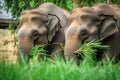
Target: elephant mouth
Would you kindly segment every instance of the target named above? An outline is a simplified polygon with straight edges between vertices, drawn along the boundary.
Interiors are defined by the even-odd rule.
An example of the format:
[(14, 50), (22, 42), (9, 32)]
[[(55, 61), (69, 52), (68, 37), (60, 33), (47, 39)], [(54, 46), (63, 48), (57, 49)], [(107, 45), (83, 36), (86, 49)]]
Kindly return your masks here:
[(33, 43), (33, 47), (37, 46), (42, 47), (43, 45), (46, 49), (47, 44), (43, 43), (39, 41), (39, 38), (35, 39)]
[(39, 44), (38, 38), (33, 41), (34, 46), (37, 46), (35, 45)]

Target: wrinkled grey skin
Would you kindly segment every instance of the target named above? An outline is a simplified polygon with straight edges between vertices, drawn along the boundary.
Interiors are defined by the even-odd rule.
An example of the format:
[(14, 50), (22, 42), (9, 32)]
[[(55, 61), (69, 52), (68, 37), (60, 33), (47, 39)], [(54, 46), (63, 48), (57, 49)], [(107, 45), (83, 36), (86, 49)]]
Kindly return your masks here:
[(92, 40), (96, 40), (98, 39), (105, 38), (103, 42), (103, 43), (111, 46), (110, 50), (110, 57), (116, 56), (118, 57), (120, 53), (120, 31), (119, 33), (120, 26), (120, 22), (118, 16), (110, 7), (105, 4), (98, 4), (92, 7), (88, 7), (78, 8), (74, 9), (71, 15), (70, 14), (70, 19), (67, 26), (65, 30), (65, 46), (64, 53), (65, 57), (67, 60), (72, 59), (76, 60), (79, 63), (78, 57), (73, 53), (81, 46), (84, 41), (88, 42)]
[[(30, 57), (29, 53), (32, 48), (36, 45), (46, 44), (47, 46), (47, 44), (60, 43), (64, 43), (64, 29), (66, 25), (68, 20), (69, 12), (66, 11), (58, 7), (51, 3), (45, 3), (39, 6), (39, 7), (35, 9), (27, 10), (23, 11), (20, 16), (20, 23), (16, 30), (18, 39), (18, 47), (19, 53), (18, 57), (20, 60), (20, 54), (23, 54), (25, 57), (30, 58)], [(47, 49), (50, 54), (59, 49), (60, 49), (60, 45), (50, 45)]]

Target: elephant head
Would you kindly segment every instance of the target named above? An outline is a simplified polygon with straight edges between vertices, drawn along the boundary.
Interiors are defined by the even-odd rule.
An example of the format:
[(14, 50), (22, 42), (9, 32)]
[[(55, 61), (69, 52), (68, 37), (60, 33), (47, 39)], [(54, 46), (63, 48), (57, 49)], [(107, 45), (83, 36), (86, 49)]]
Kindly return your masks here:
[(86, 41), (86, 42), (90, 42), (89, 41), (98, 39), (102, 38), (106, 38), (111, 35), (118, 31), (117, 24), (117, 23), (113, 16), (111, 15), (102, 13), (98, 14), (98, 13), (94, 8), (88, 7), (85, 7), (81, 8), (77, 8), (73, 10), (71, 14), (70, 19), (67, 26), (65, 30), (65, 47), (64, 51), (65, 57), (66, 59), (70, 59), (72, 58), (76, 60), (77, 58), (77, 57), (74, 53), (79, 47), (80, 49), (81, 44)]
[(44, 11), (37, 9), (33, 9), (31, 10), (26, 10), (22, 12), (19, 19), (20, 19), (20, 22), (18, 27), (17, 28), (16, 33), (17, 31), (18, 43), (18, 48), (19, 52), (17, 53), (23, 53), (23, 55), (29, 58), (29, 53), (32, 48), (36, 45), (45, 44), (47, 44), (52, 41), (52, 39), (55, 35), (55, 34), (60, 28), (61, 27), (59, 18), (56, 15), (48, 13)]

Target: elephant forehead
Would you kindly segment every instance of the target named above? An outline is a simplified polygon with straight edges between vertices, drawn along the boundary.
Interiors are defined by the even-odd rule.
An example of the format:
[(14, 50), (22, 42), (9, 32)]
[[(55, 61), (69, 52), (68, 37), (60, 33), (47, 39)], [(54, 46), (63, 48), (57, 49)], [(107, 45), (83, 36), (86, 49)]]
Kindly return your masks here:
[(19, 18), (21, 19), (19, 20), (26, 21), (27, 21), (33, 18), (38, 18), (42, 20), (48, 20), (48, 14), (47, 14), (41, 10), (35, 9), (31, 10), (26, 10), (22, 12)]
[(41, 16), (46, 15), (48, 14), (42, 10), (38, 9), (32, 9), (30, 10), (25, 10), (22, 12), (21, 12), (20, 16), (31, 14), (38, 15), (43, 15)]
[(80, 8), (74, 9), (71, 15), (72, 18), (77, 18), (82, 15), (85, 15), (96, 16), (97, 13), (93, 8), (89, 7), (82, 7), (84, 8)]
[(33, 18), (46, 19), (48, 18), (45, 16), (41, 16), (37, 14), (26, 14), (21, 16), (18, 18), (22, 21), (27, 21)]
[(20, 36), (23, 37), (26, 35), (30, 35), (29, 34), (31, 30), (31, 28), (25, 26), (27, 26), (27, 23), (26, 25), (22, 25), (22, 27), (18, 30), (17, 34), (20, 38)]

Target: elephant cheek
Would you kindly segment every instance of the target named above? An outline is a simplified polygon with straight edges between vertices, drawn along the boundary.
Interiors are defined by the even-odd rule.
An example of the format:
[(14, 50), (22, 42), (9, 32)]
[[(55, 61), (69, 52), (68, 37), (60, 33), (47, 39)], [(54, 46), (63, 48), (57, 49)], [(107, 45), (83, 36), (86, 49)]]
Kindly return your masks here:
[(64, 54), (66, 59), (73, 59), (71, 58), (76, 59), (76, 55), (73, 53), (80, 47), (81, 43), (79, 39), (75, 37), (70, 37), (72, 38), (67, 38), (66, 41), (65, 45)]
[(29, 56), (29, 53), (33, 46), (34, 46), (33, 41), (28, 38), (23, 38), (25, 39), (19, 39), (18, 42), (18, 50), (19, 52), (17, 53), (21, 54), (22, 52), (23, 56)]

